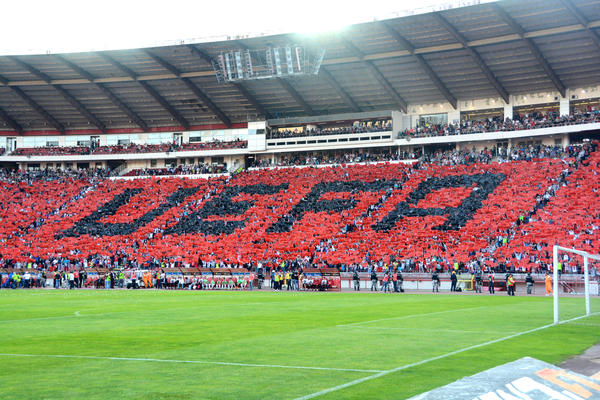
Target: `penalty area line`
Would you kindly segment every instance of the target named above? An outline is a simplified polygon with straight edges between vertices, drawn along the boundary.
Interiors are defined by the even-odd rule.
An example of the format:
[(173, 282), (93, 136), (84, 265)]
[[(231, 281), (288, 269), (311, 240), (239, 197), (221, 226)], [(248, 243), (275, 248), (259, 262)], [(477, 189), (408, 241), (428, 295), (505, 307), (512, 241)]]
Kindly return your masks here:
[(349, 387), (393, 373), (410, 368), (422, 365), (427, 363), (445, 358), (468, 351), (493, 344), (531, 333), (539, 331), (555, 326), (568, 323), (595, 315), (600, 315), (600, 311), (589, 315), (582, 316), (563, 321), (556, 324), (550, 324), (542, 326), (489, 341), (464, 348), (423, 360), (416, 362), (400, 366), (365, 377), (358, 379), (336, 386), (297, 398), (296, 400), (307, 400), (317, 397)]
[(283, 365), (261, 364), (257, 364), (230, 362), (207, 361), (197, 360), (180, 360), (166, 359), (144, 358), (122, 357), (100, 356), (68, 355), (44, 354), (22, 354), (0, 353), (0, 357), (35, 357), (54, 358), (77, 359), (105, 360), (128, 361), (156, 362), (167, 363), (201, 364), (210, 365), (236, 366), (245, 367), (273, 368), (290, 369), (319, 370), (331, 371), (352, 372), (371, 373), (384, 371), (378, 370), (355, 369), (345, 368), (315, 367), (311, 366), (297, 366)]

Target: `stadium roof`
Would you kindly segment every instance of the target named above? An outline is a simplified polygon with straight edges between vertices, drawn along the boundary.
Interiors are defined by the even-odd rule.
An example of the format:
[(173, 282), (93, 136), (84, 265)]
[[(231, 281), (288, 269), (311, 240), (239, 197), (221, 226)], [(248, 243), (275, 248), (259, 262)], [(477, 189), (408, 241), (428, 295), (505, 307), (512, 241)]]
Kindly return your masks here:
[[(392, 109), (406, 110), (408, 104), (447, 102), (456, 107), (457, 101), (493, 97), (508, 100), (509, 95), (555, 90), (565, 96), (566, 89), (594, 85), (600, 83), (600, 0), (506, 0), (496, 2), (350, 26), (342, 32), (311, 37), (297, 34), (286, 34), (227, 41), (116, 51), (0, 57), (0, 132), (29, 134), (139, 132), (230, 127), (261, 118), (300, 116)], [(268, 79), (218, 84), (210, 61), (224, 51), (284, 46), (298, 43), (308, 48), (325, 49), (325, 57), (318, 76)]]

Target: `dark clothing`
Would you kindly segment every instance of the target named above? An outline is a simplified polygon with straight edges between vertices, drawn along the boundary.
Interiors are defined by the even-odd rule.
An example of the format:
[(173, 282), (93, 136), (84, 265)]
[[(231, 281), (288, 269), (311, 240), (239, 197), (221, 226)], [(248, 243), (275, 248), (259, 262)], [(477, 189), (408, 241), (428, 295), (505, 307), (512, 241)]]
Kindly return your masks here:
[(432, 291), (435, 292), (439, 292), (439, 288), (440, 280), (437, 272), (434, 271), (432, 275), (432, 284), (433, 286)]

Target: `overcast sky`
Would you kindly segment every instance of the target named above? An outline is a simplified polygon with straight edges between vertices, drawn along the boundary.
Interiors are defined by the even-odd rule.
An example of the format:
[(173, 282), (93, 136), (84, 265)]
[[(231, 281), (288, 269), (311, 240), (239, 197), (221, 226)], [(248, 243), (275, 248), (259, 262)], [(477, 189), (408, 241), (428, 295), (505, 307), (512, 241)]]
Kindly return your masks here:
[(469, 3), (474, 1), (440, 0), (347, 0), (343, 1), (317, 0), (221, 0), (195, 1), (173, 0), (104, 0), (100, 1), (88, 0), (8, 0), (2, 3), (3, 14), (0, 26), (0, 54), (56, 53), (143, 47), (172, 44), (178, 41), (204, 38), (216, 40), (228, 35), (235, 35), (286, 32), (317, 32), (335, 29), (341, 29), (344, 25), (393, 17), (406, 11), (434, 7), (439, 8), (451, 4)]

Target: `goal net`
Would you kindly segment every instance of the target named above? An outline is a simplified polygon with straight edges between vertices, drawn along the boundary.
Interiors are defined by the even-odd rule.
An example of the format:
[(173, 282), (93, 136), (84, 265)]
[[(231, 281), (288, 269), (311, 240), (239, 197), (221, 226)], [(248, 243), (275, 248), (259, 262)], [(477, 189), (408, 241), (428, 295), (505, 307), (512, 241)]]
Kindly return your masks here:
[[(598, 297), (600, 291), (598, 279), (600, 255), (592, 254), (587, 252), (554, 245), (553, 252), (552, 284), (554, 317), (554, 324), (570, 319), (590, 315), (596, 311), (591, 308), (597, 303), (591, 302), (591, 297)], [(559, 301), (559, 299), (570, 298), (569, 300)]]

